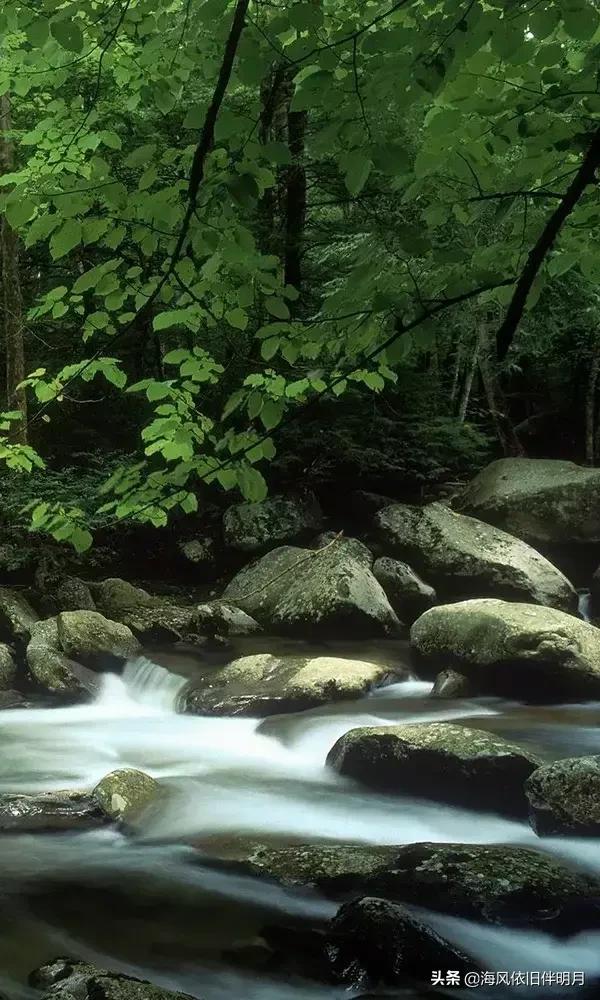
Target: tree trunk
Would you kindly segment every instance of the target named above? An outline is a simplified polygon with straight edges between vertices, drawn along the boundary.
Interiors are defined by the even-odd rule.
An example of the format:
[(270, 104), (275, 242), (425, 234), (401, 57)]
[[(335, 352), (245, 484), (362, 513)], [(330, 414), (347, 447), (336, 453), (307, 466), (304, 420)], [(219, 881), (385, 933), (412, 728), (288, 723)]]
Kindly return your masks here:
[(296, 112), (288, 111), (288, 144), (294, 162), (287, 168), (286, 201), (285, 280), (286, 284), (290, 284), (300, 291), (302, 283), (302, 251), (307, 209), (307, 186), (304, 159), (307, 116), (306, 111)]
[(600, 343), (597, 339), (593, 346), (590, 363), (586, 396), (585, 413), (585, 460), (587, 465), (594, 466), (596, 461), (596, 393), (600, 364)]
[(458, 341), (455, 353), (453, 365), (453, 371), (450, 390), (450, 412), (454, 413), (458, 393), (461, 367), (462, 367), (463, 351), (462, 334)]
[(499, 442), (506, 456), (524, 456), (524, 449), (507, 414), (507, 405), (498, 378), (496, 362), (492, 352), (492, 344), (488, 322), (484, 321), (479, 324), (478, 341), (478, 363), (489, 410)]
[(458, 419), (460, 423), (464, 423), (466, 419), (475, 374), (477, 369), (478, 355), (478, 344), (475, 345), (472, 361), (466, 372), (462, 391), (458, 409)]
[[(0, 223), (0, 254), (2, 285), (3, 324), (6, 358), (6, 384), (7, 410), (20, 412), (21, 420), (13, 425), (11, 436), (14, 442), (27, 444), (27, 402), (25, 390), (17, 388), (26, 377), (21, 288), (20, 282), (18, 237), (4, 215)], [(8, 135), (12, 128), (10, 97), (6, 93), (0, 100), (0, 175), (10, 173), (14, 168), (14, 146)]]

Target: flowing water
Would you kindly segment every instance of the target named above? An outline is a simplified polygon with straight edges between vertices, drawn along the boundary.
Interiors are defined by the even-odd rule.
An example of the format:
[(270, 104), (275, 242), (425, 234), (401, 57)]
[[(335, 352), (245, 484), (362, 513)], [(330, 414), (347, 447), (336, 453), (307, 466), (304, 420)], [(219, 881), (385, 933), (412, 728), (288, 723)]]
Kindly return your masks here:
[[(32, 792), (90, 787), (108, 772), (121, 767), (139, 767), (162, 781), (169, 792), (161, 806), (129, 840), (112, 830), (70, 834), (4, 835), (0, 843), (0, 994), (11, 999), (27, 996), (26, 973), (57, 954), (90, 959), (100, 966), (125, 971), (206, 1000), (316, 1000), (350, 996), (346, 991), (318, 987), (303, 981), (276, 982), (223, 963), (222, 950), (253, 942), (264, 923), (289, 918), (328, 919), (337, 907), (314, 892), (288, 889), (205, 863), (216, 844), (221, 852), (247, 841), (283, 844), (312, 841), (400, 845), (419, 841), (522, 844), (541, 847), (600, 875), (600, 843), (594, 840), (560, 839), (538, 840), (527, 824), (426, 802), (380, 796), (360, 789), (324, 768), (325, 756), (338, 737), (355, 726), (431, 720), (463, 720), (531, 747), (547, 759), (600, 751), (600, 704), (536, 708), (494, 700), (447, 702), (429, 698), (431, 684), (413, 679), (388, 686), (359, 701), (265, 720), (197, 717), (176, 714), (181, 692), (198, 663), (173, 656), (161, 658), (172, 670), (143, 658), (128, 664), (121, 676), (105, 674), (94, 703), (64, 708), (33, 707), (0, 712), (0, 792)], [(491, 969), (583, 970), (590, 976), (600, 974), (600, 934), (589, 933), (559, 942), (543, 934), (484, 927), (462, 920), (430, 914), (425, 918)], [(391, 660), (400, 655), (393, 643), (354, 647), (355, 658)]]

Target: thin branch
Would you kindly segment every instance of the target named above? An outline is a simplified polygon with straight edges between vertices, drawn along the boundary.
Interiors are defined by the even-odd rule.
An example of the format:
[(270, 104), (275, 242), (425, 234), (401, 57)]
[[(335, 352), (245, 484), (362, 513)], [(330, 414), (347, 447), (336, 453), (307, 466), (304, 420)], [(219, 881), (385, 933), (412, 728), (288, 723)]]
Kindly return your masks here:
[(517, 283), (503, 322), (498, 330), (496, 340), (499, 360), (503, 360), (506, 356), (520, 322), (534, 281), (547, 255), (552, 248), (566, 220), (573, 211), (589, 185), (596, 182), (596, 171), (600, 165), (600, 127), (595, 133), (578, 171), (559, 204), (548, 220), (536, 243), (529, 253), (525, 266)]

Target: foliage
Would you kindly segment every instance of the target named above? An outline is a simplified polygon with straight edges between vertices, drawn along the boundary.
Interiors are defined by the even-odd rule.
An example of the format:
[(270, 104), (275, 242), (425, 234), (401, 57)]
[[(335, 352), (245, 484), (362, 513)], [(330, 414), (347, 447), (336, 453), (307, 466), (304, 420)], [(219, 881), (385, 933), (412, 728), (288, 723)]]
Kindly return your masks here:
[[(34, 330), (70, 329), (73, 343), (65, 364), (35, 367), (25, 384), (35, 404), (35, 425), (91, 380), (144, 398), (149, 414), (141, 433), (139, 454), (104, 483), (97, 523), (131, 518), (162, 526), (174, 508), (193, 512), (199, 482), (213, 483), (256, 501), (267, 493), (264, 466), (276, 456), (277, 436), (319, 404), (358, 390), (362, 398), (392, 394), (397, 381), (434, 351), (444, 371), (456, 351), (457, 318), (497, 315), (504, 348), (512, 342), (525, 304), (533, 317), (546, 286), (573, 272), (591, 297), (598, 280), (600, 204), (593, 171), (600, 162), (600, 18), (595, 0), (568, 0), (530, 5), (504, 0), (364, 0), (281, 0), (280, 4), (219, 0), (41, 0), (35, 5), (5, 0), (0, 17), (3, 52), (0, 86), (12, 99), (18, 169), (2, 178), (1, 208), (31, 254), (43, 257), (46, 283), (30, 306), (28, 321)], [(91, 542), (89, 509), (62, 503), (32, 507), (33, 525), (82, 548)], [(161, 361), (148, 377), (133, 376), (122, 348), (132, 336), (140, 346), (155, 339)], [(6, 413), (0, 455), (10, 467), (29, 472), (42, 461), (30, 446), (15, 443)], [(470, 432), (450, 427), (445, 413), (420, 431), (459, 455)], [(286, 280), (298, 239), (309, 281)], [(248, 7), (240, 38), (233, 37), (234, 14)], [(307, 204), (297, 204), (295, 232), (293, 195), (308, 189)], [(297, 128), (310, 122), (298, 150)], [(233, 75), (223, 72), (232, 55)]]

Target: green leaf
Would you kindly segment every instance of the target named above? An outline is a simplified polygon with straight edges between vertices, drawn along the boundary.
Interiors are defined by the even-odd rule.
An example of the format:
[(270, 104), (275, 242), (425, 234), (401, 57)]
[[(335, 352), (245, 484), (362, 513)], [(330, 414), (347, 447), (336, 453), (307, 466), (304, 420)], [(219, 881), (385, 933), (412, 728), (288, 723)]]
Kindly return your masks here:
[(254, 391), (249, 395), (247, 406), (248, 417), (252, 420), (256, 418), (261, 412), (263, 405), (263, 398), (260, 392)]
[(288, 306), (282, 298), (278, 297), (271, 297), (266, 299), (265, 304), (267, 311), (276, 318), (283, 320), (288, 320), (290, 317), (290, 312)]
[(29, 24), (26, 30), (27, 39), (32, 46), (36, 48), (42, 48), (48, 40), (50, 31), (50, 25), (48, 19), (44, 17), (39, 17)]
[(346, 162), (345, 183), (348, 190), (352, 196), (356, 196), (362, 191), (369, 177), (372, 167), (372, 162), (364, 153), (359, 150), (355, 150), (347, 155)]
[(565, 29), (571, 38), (581, 41), (586, 41), (594, 36), (600, 22), (600, 14), (589, 4), (581, 5), (575, 9), (565, 9), (563, 12), (563, 20)]
[(54, 260), (60, 259), (81, 243), (82, 235), (82, 224), (78, 220), (72, 219), (68, 219), (59, 230), (54, 233), (50, 243), (50, 249), (51, 255)]
[(271, 430), (279, 424), (282, 418), (284, 410), (284, 402), (281, 400), (274, 400), (268, 399), (264, 404), (260, 413), (260, 418), (266, 430)]
[(9, 203), (6, 208), (5, 213), (9, 223), (14, 229), (18, 229), (30, 220), (35, 210), (35, 205), (30, 199), (22, 198), (17, 201)]
[(65, 49), (71, 52), (79, 53), (83, 50), (84, 38), (80, 27), (74, 20), (66, 19), (61, 20), (53, 20), (50, 29), (53, 36), (60, 45)]
[(244, 331), (247, 327), (249, 322), (247, 313), (242, 308), (239, 307), (229, 310), (225, 314), (225, 318), (231, 326), (239, 330)]
[(237, 470), (236, 476), (239, 487), (245, 499), (252, 502), (259, 502), (263, 500), (267, 497), (268, 493), (267, 485), (261, 473), (256, 469), (250, 466), (245, 466)]
[(146, 390), (146, 394), (149, 401), (156, 401), (168, 397), (171, 393), (171, 389), (168, 383), (154, 381), (150, 383)]
[(69, 536), (69, 540), (79, 554), (89, 550), (93, 541), (93, 537), (90, 532), (77, 526), (76, 526)]

